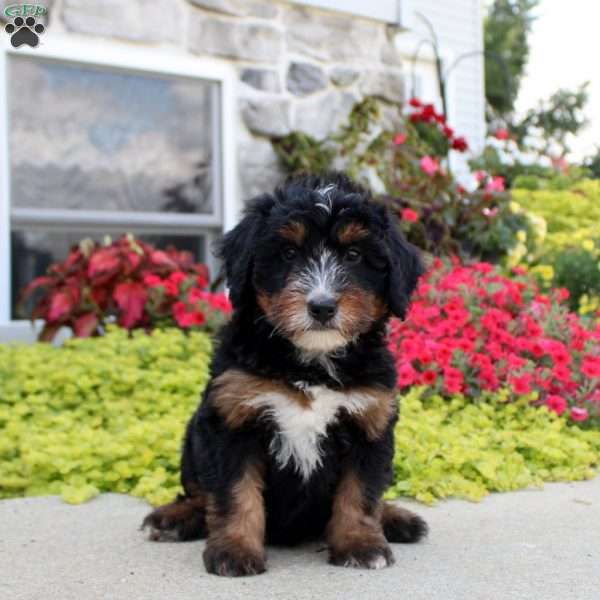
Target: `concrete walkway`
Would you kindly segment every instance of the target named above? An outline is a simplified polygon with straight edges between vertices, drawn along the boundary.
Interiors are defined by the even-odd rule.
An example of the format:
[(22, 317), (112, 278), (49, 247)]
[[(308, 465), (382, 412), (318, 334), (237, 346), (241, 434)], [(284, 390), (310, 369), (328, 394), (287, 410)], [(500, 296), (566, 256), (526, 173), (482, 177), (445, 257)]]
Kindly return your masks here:
[(361, 600), (493, 600), (497, 599), (588, 600), (600, 598), (600, 477), (590, 482), (548, 485), (544, 490), (493, 495), (479, 504), (450, 500), (433, 508), (415, 507), (429, 522), (431, 531), (428, 541), (414, 546), (394, 545), (396, 565), (378, 572), (331, 567), (326, 562), (326, 555), (316, 544), (293, 550), (269, 549), (269, 573), (252, 578), (224, 579), (205, 574), (201, 558), (203, 542), (181, 544), (149, 543), (137, 528), (148, 507), (142, 502), (125, 496), (105, 495), (81, 506), (71, 506), (54, 497), (0, 501), (0, 598), (10, 600), (139, 600), (143, 599), (178, 600), (356, 599)]

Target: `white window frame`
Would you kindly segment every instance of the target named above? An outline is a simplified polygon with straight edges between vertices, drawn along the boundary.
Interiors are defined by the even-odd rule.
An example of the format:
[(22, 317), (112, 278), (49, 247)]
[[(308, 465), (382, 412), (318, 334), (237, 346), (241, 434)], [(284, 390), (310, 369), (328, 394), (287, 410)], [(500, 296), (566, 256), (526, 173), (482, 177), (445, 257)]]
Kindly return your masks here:
[(42, 44), (36, 48), (22, 46), (16, 50), (10, 45), (6, 36), (0, 48), (0, 324), (19, 323), (11, 318), (11, 224), (29, 224), (37, 211), (29, 209), (10, 210), (10, 180), (8, 92), (8, 61), (11, 56), (29, 56), (77, 65), (86, 65), (134, 73), (201, 79), (217, 83), (216, 89), (217, 101), (212, 103), (219, 113), (213, 117), (213, 138), (218, 144), (214, 165), (215, 197), (223, 199), (221, 205), (213, 207), (219, 212), (210, 215), (184, 215), (131, 212), (81, 211), (81, 216), (58, 208), (46, 214), (43, 222), (36, 218), (37, 226), (49, 230), (60, 227), (97, 230), (108, 233), (132, 226), (142, 233), (203, 233), (210, 239), (209, 228), (228, 230), (238, 221), (241, 207), (236, 187), (235, 132), (236, 119), (234, 89), (236, 79), (233, 67), (221, 61), (190, 56), (174, 49), (142, 47), (115, 41), (79, 39), (59, 34), (45, 37)]
[(293, 3), (360, 16), (389, 23), (400, 23), (401, 14), (401, 4), (402, 0), (373, 0), (370, 2), (366, 0), (291, 0)]

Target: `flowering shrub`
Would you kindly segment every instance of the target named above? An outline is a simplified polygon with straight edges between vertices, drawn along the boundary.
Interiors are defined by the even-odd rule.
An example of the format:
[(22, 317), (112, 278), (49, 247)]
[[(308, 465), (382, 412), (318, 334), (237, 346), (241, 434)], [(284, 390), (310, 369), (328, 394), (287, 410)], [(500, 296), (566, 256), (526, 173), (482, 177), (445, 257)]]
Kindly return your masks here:
[(429, 273), (420, 283), (407, 320), (392, 322), (390, 345), (397, 358), (400, 390), (405, 390), (414, 385), (425, 385), (433, 393), (449, 397), (459, 393), (477, 401), (486, 392), (496, 392), (507, 402), (524, 396), (536, 404), (544, 404), (559, 415), (566, 414), (574, 421), (600, 425), (600, 324), (589, 329), (563, 305), (569, 294), (564, 290), (556, 290), (550, 297), (539, 293), (536, 284), (519, 270), (512, 279), (503, 276), (488, 262), (465, 267), (456, 261), (449, 267), (438, 258)]
[(510, 259), (513, 264), (521, 263), (536, 275), (544, 288), (560, 286), (569, 289), (571, 308), (585, 314), (591, 314), (600, 310), (600, 182), (587, 180), (580, 182), (568, 190), (514, 190), (513, 195), (517, 204), (532, 223), (543, 224), (534, 239), (527, 239), (521, 246), (517, 245), (511, 253)]
[(347, 124), (338, 132), (319, 142), (299, 132), (272, 141), (285, 169), (292, 174), (303, 171), (320, 172), (334, 167), (343, 169), (372, 188), (378, 200), (387, 204), (400, 216), (404, 230), (409, 240), (429, 252), (437, 254), (461, 254), (496, 261), (505, 256), (516, 243), (516, 232), (530, 227), (526, 216), (509, 210), (509, 196), (504, 192), (504, 179), (480, 174), (475, 189), (468, 191), (454, 179), (448, 168), (447, 154), (452, 151), (464, 152), (468, 147), (466, 140), (456, 134), (433, 105), (412, 98), (408, 114), (399, 111), (394, 117), (398, 127), (391, 129), (380, 104), (371, 97), (354, 105)]
[(22, 305), (31, 299), (34, 303), (30, 315), (32, 319), (43, 319), (45, 323), (39, 340), (50, 341), (61, 327), (70, 327), (76, 337), (86, 337), (102, 333), (107, 322), (116, 319), (120, 325), (128, 329), (175, 325), (185, 328), (202, 326), (213, 329), (221, 323), (231, 308), (225, 295), (207, 292), (208, 270), (204, 265), (194, 263), (190, 254), (173, 249), (159, 250), (130, 236), (125, 236), (117, 241), (103, 246), (86, 239), (73, 248), (65, 262), (50, 266), (45, 276), (39, 277), (28, 285), (22, 294)]
[[(171, 501), (180, 490), (179, 475), (181, 442), (186, 424), (208, 380), (211, 343), (206, 333), (193, 331), (188, 335), (177, 329), (156, 330), (147, 335), (141, 329), (132, 333), (111, 325), (104, 336), (93, 339), (71, 339), (59, 348), (48, 344), (0, 345), (0, 498), (57, 494), (69, 503), (81, 503), (102, 492), (116, 492), (141, 497), (156, 505)], [(423, 399), (423, 390), (414, 388), (402, 398), (402, 416), (396, 434), (395, 474), (389, 496), (408, 495), (425, 502), (452, 495), (477, 500), (489, 490), (505, 491), (553, 480), (574, 480), (592, 477), (600, 451), (600, 433), (566, 426), (566, 420), (542, 408), (528, 407), (522, 400), (505, 407), (500, 393), (486, 395), (485, 402), (475, 405), (458, 396), (447, 402), (438, 397)]]

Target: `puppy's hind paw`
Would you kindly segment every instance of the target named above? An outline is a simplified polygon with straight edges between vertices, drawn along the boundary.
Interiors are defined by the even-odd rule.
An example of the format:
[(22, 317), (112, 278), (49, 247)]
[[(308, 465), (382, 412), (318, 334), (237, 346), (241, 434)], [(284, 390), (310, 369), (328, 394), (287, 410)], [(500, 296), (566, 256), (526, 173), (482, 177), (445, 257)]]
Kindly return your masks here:
[(206, 536), (206, 529), (205, 514), (196, 501), (180, 499), (173, 503), (159, 507), (146, 516), (141, 526), (142, 530), (149, 528), (150, 532), (148, 537), (152, 541), (158, 541), (173, 542), (200, 539)]

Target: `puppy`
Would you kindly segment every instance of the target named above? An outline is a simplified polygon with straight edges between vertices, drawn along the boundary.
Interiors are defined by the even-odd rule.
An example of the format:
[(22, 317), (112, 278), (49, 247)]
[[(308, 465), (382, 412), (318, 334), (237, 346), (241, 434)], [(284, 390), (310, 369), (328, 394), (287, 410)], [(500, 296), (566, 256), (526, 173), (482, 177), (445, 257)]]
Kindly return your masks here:
[(386, 345), (386, 324), (391, 314), (403, 318), (422, 269), (417, 251), (406, 242), (384, 207), (373, 203), (367, 191), (340, 173), (294, 179), (272, 194), (262, 195), (249, 203), (242, 221), (223, 238), (220, 248), (235, 314), (220, 335), (202, 402), (188, 424), (183, 447), (181, 478), (185, 494), (147, 516), (143, 525), (151, 527), (151, 540), (187, 540), (208, 537), (203, 560), (208, 572), (225, 576), (253, 575), (265, 571), (265, 542), (287, 545), (325, 536), (331, 564), (367, 568), (384, 568), (395, 560), (387, 542), (416, 542), (426, 534), (427, 524), (413, 513), (382, 501), (382, 495), (393, 479), (394, 427), (398, 417), (395, 363)]

